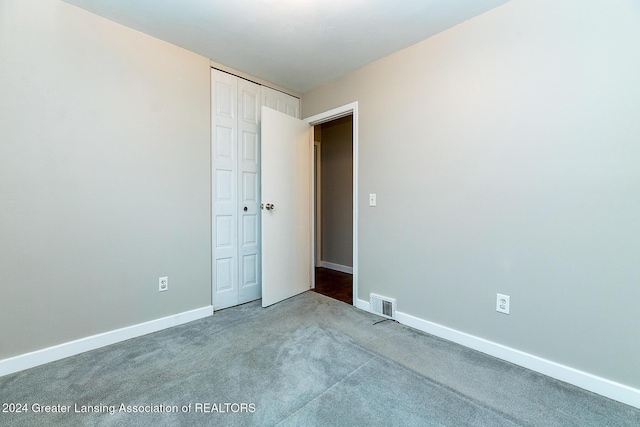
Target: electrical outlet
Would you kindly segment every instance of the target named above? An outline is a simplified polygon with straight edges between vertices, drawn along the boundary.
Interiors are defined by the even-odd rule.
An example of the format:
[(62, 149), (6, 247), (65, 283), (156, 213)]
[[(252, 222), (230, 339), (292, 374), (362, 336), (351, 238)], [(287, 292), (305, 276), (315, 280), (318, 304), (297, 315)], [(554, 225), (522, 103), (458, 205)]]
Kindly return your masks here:
[(510, 296), (497, 293), (497, 297), (496, 306), (496, 311), (506, 314), (510, 314)]
[(168, 277), (160, 277), (159, 280), (159, 292), (167, 291), (168, 289)]

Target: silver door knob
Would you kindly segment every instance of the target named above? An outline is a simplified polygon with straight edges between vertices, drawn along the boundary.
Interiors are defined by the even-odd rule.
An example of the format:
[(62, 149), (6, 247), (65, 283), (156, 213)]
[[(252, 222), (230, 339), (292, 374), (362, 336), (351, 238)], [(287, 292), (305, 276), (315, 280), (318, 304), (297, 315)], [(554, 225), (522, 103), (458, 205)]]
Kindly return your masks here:
[(266, 209), (269, 210), (273, 210), (275, 208), (274, 204), (272, 204), (268, 203), (267, 205), (266, 203)]

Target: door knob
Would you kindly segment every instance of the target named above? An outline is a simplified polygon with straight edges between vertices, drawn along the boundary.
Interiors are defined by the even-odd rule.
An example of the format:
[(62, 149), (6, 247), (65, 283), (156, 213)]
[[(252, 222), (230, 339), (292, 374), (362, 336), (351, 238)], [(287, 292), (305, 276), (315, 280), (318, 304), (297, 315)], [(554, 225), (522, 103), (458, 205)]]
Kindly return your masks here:
[(243, 210), (246, 212), (248, 211), (248, 207), (246, 205)]
[(276, 207), (272, 204), (268, 203), (267, 205), (266, 203), (266, 209), (268, 210), (272, 210)]

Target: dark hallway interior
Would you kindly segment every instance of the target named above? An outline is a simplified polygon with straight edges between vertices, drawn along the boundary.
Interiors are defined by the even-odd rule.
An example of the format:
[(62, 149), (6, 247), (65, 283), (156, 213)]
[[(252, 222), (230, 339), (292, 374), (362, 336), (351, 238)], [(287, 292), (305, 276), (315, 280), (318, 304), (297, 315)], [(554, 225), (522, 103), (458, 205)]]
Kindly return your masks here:
[(316, 277), (315, 292), (319, 293), (349, 304), (353, 304), (353, 285), (352, 274), (345, 273), (330, 269), (320, 267), (316, 267), (315, 271)]

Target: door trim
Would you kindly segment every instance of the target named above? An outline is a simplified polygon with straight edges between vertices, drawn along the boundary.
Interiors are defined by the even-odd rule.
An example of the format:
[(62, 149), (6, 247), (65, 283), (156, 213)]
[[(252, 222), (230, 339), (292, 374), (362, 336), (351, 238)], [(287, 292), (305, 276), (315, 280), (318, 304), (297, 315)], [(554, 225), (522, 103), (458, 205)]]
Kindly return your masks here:
[[(356, 302), (358, 298), (358, 196), (358, 137), (359, 133), (358, 128), (358, 101), (341, 106), (325, 112), (303, 119), (312, 126), (318, 125), (333, 120), (350, 115), (352, 115), (353, 127), (352, 143), (353, 171), (353, 298), (352, 305), (356, 306)], [(315, 229), (315, 198), (311, 197), (313, 205), (311, 210), (313, 229)], [(315, 249), (314, 233), (312, 233), (312, 240), (311, 244), (312, 258), (315, 262), (316, 257)], [(312, 274), (312, 286), (315, 286), (315, 274)], [(315, 175), (313, 185), (315, 188)], [(311, 137), (313, 145), (313, 134)]]
[(315, 134), (314, 137), (314, 174), (315, 182), (314, 189), (315, 213), (314, 236), (315, 240), (314, 247), (315, 251), (314, 262), (314, 267), (319, 266), (321, 262), (322, 244), (322, 240), (320, 237), (322, 234), (322, 199), (321, 194), (322, 178), (321, 167), (322, 147), (320, 141), (315, 141)]

